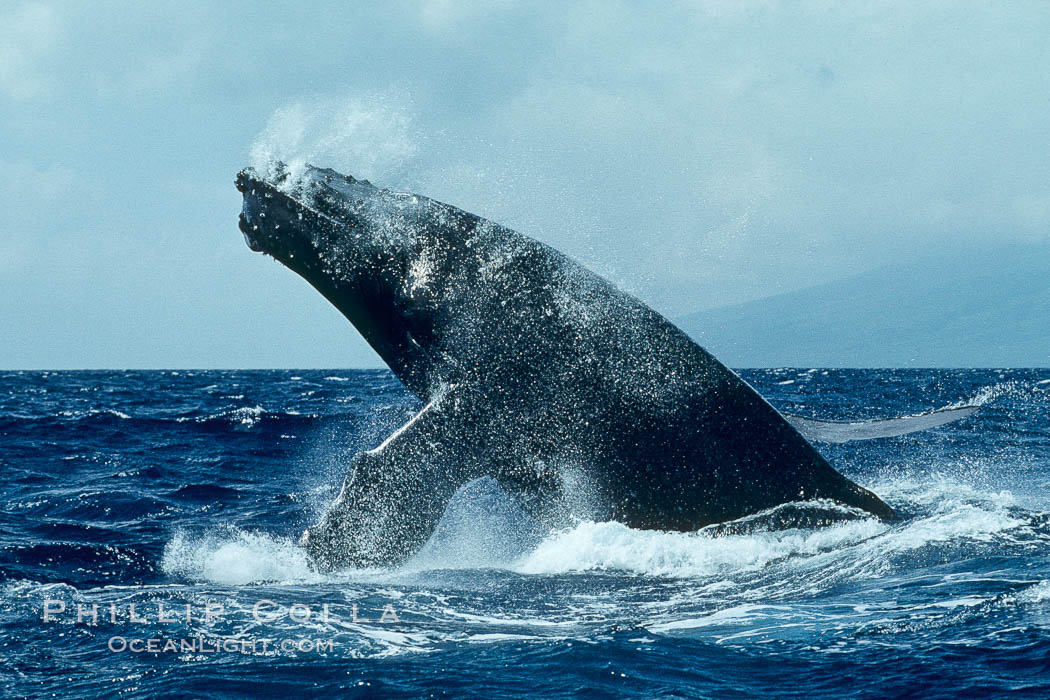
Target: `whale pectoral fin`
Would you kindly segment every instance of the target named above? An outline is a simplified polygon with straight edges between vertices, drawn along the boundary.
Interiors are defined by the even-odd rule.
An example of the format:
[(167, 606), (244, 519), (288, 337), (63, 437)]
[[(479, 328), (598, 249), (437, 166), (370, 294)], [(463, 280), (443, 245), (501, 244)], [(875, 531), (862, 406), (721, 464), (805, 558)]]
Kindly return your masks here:
[(429, 403), (378, 447), (355, 455), (340, 494), (317, 524), (306, 531), (301, 541), (318, 566), (326, 570), (344, 567), (387, 565), (404, 560), (420, 548), (432, 533), (456, 490), (478, 475), (479, 461), (469, 436), (463, 434), (464, 417), (461, 402), (446, 395)]
[(975, 413), (980, 406), (971, 405), (955, 408), (940, 409), (920, 414), (886, 419), (878, 419), (852, 422), (822, 420), (786, 414), (782, 414), (785, 419), (809, 441), (837, 443), (899, 436), (944, 425), (967, 417)]

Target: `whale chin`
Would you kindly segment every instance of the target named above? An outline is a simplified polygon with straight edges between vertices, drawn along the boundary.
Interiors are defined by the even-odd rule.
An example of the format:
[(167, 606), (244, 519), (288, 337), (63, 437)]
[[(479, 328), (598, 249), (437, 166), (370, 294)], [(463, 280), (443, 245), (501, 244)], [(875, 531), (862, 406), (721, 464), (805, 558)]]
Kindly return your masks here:
[(251, 251), (259, 253), (264, 253), (265, 251), (261, 244), (252, 236), (252, 226), (243, 212), (239, 217), (238, 225), (243, 235), (246, 244)]

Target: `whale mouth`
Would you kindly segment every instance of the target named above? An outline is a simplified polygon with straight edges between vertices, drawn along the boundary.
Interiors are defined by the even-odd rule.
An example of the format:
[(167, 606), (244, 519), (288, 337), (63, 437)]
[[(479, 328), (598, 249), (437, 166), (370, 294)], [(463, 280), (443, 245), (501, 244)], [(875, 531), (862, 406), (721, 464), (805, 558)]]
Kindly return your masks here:
[(243, 235), (246, 244), (252, 252), (263, 253), (265, 251), (261, 243), (252, 236), (257, 227), (249, 221), (248, 217), (242, 212), (239, 216), (238, 226)]
[[(347, 220), (377, 188), (366, 181), (358, 181), (348, 176), (307, 165), (306, 170), (294, 177), (286, 165), (278, 163), (271, 172), (263, 174), (250, 167), (243, 169), (237, 174), (234, 184), (243, 197), (243, 204), (238, 223), (246, 244), (252, 251), (268, 254), (283, 262), (302, 254), (314, 254), (318, 238), (306, 230), (316, 230), (321, 225), (331, 228), (351, 226), (353, 222)], [(354, 207), (347, 207), (340, 198), (340, 192), (330, 187), (333, 182), (361, 190), (355, 193)]]
[(273, 187), (258, 177), (255, 171), (249, 167), (238, 173), (235, 180), (236, 189), (243, 195), (244, 199), (243, 207), (238, 220), (238, 227), (242, 233), (246, 244), (252, 252), (269, 253), (268, 247), (269, 237), (268, 232), (263, 229), (264, 220), (267, 216), (268, 202), (273, 196)]
[[(238, 226), (243, 235), (246, 245), (254, 252), (264, 253), (263, 246), (254, 234), (258, 231), (258, 225), (251, 221), (245, 211), (241, 211), (238, 221)], [(254, 191), (255, 187), (260, 183), (256, 182), (248, 168), (238, 173), (235, 180), (235, 187), (243, 196)]]

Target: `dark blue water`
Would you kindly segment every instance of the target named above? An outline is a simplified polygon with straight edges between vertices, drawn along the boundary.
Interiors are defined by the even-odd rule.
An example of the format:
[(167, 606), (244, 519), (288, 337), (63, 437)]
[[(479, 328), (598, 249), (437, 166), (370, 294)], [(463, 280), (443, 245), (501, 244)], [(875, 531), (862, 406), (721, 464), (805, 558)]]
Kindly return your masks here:
[(743, 373), (780, 409), (827, 418), (887, 417), (977, 400), (983, 409), (962, 422), (899, 438), (820, 447), (836, 467), (882, 496), (907, 517), (898, 525), (859, 518), (823, 528), (722, 536), (634, 531), (615, 523), (581, 522), (570, 530), (544, 536), (524, 531), (517, 508), (488, 481), (475, 482), (459, 494), (428, 547), (401, 568), (315, 574), (293, 541), (332, 497), (353, 452), (376, 445), (419, 406), (385, 371), (175, 372), (32, 372), (0, 374), (0, 621), (0, 684), (10, 696), (98, 697), (359, 696), (517, 697), (523, 695), (597, 697), (956, 697), (1006, 694), (1050, 697), (1050, 370), (768, 370)]

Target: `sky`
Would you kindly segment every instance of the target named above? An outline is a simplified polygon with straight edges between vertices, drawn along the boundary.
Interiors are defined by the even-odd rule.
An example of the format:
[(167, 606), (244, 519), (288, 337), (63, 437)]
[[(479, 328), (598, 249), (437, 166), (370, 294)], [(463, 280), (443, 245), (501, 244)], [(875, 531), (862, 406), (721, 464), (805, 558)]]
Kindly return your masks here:
[(1050, 2), (634, 2), (394, 1), (378, 2), (1, 2), (0, 19), (0, 368), (365, 367), (381, 364), (349, 324), (297, 275), (248, 250), (236, 226), (241, 201), (232, 181), (240, 167), (272, 157), (307, 160), (396, 188), (413, 190), (501, 222), (561, 249), (671, 316), (766, 297), (944, 250), (1050, 243)]

